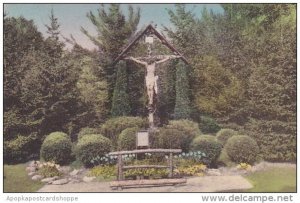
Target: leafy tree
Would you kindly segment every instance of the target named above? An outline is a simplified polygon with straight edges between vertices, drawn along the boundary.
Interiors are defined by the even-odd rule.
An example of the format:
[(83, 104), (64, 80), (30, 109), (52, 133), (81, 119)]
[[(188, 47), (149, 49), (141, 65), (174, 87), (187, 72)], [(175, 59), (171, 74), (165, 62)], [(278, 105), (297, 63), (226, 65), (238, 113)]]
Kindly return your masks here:
[(107, 116), (108, 113), (107, 108), (108, 97), (107, 84), (106, 80), (101, 76), (97, 77), (97, 75), (95, 69), (98, 65), (96, 60), (91, 57), (87, 56), (85, 56), (81, 61), (81, 65), (82, 71), (79, 77), (77, 84), (77, 88), (79, 89), (80, 95), (80, 99), (86, 104), (91, 107), (91, 111), (95, 112), (96, 116), (96, 120), (100, 121), (100, 122), (104, 120)]
[(22, 103), (21, 99), (22, 89), (21, 91), (22, 84), (21, 80), (24, 78), (25, 73), (31, 66), (23, 66), (23, 59), (29, 51), (42, 51), (43, 47), (43, 38), (41, 33), (37, 29), (32, 20), (27, 20), (22, 17), (17, 18), (11, 17), (6, 17), (4, 20), (4, 50), (3, 65), (4, 75), (3, 80), (4, 102), (3, 110), (4, 116), (4, 140), (15, 138), (19, 133), (25, 134), (29, 133), (26, 124), (26, 117), (23, 116), (23, 109), (25, 105)]
[[(45, 40), (44, 44), (47, 49), (39, 52), (35, 51), (28, 52), (26, 56), (23, 58), (22, 65), (28, 69), (25, 73), (22, 81), (22, 94), (20, 98), (25, 105), (22, 112), (25, 117), (26, 114), (26, 125), (33, 131), (38, 131), (39, 136), (42, 136), (54, 131), (65, 131), (70, 122), (75, 119), (78, 110), (80, 110), (78, 100), (78, 92), (76, 88), (76, 83), (78, 76), (80, 64), (75, 61), (71, 54), (58, 55), (50, 50), (58, 50), (58, 52), (63, 53), (63, 45), (57, 36), (59, 32), (57, 24), (57, 20), (52, 13), (50, 20), (51, 25), (47, 27), (53, 33)], [(50, 47), (54, 49), (48, 49)]]
[(242, 94), (243, 96), (243, 90), (241, 86), (239, 81), (230, 71), (223, 68), (217, 58), (212, 56), (205, 56), (194, 64), (196, 82), (193, 86), (193, 90), (195, 95), (195, 103), (202, 113), (212, 115), (219, 118), (227, 114), (232, 111), (232, 107), (239, 105), (239, 101)]
[(127, 76), (126, 63), (123, 61), (121, 61), (117, 66), (118, 70), (117, 75), (117, 79), (113, 95), (112, 104), (111, 115), (114, 117), (123, 116), (127, 116), (130, 114), (131, 110), (129, 102), (129, 99), (127, 91), (127, 84), (128, 84), (127, 80), (128, 80)]
[[(295, 143), (296, 135), (296, 14), (295, 5), (289, 5), (284, 4), (280, 5), (272, 5), (264, 6), (261, 13), (257, 17), (251, 21), (251, 26), (245, 29), (245, 40), (247, 43), (245, 50), (251, 56), (255, 55), (256, 57), (251, 66), (252, 73), (249, 79), (249, 106), (251, 110), (251, 120), (247, 126), (247, 130), (255, 129), (261, 133), (258, 135), (254, 135), (260, 142), (258, 142), (262, 150), (265, 157), (270, 160), (294, 160), (296, 151)], [(288, 153), (274, 153), (271, 146), (269, 150), (264, 144), (272, 140), (272, 146), (281, 151), (285, 151)], [(291, 142), (287, 143), (283, 140), (288, 140)]]
[(28, 71), (27, 71), (23, 80), (22, 81), (22, 101), (27, 104), (24, 112), (25, 116), (27, 113), (27, 121), (35, 125), (42, 135), (44, 135), (50, 132), (60, 130), (70, 121), (72, 115), (76, 114), (77, 99), (77, 93), (74, 88), (76, 83), (77, 74), (78, 70), (74, 69), (74, 62), (68, 60), (68, 56), (61, 58), (55, 65), (51, 64), (52, 60), (47, 54), (33, 52), (35, 53), (31, 53), (27, 61), (24, 60), (24, 64), (28, 63), (32, 68)]
[(32, 20), (27, 20), (22, 17), (17, 18), (11, 17), (6, 17), (4, 20), (4, 58), (4, 76), (3, 80), (4, 96), (5, 100), (4, 105), (4, 113), (14, 106), (17, 108), (21, 108), (19, 97), (21, 93), (20, 90), (21, 85), (20, 81), (24, 75), (24, 72), (28, 69), (23, 69), (26, 67), (22, 67), (22, 59), (26, 53), (30, 50), (41, 50), (43, 46), (43, 38), (41, 33), (37, 29)]
[(247, 79), (250, 75), (250, 69), (248, 63), (248, 57), (243, 53), (244, 44), (242, 34), (243, 29), (247, 26), (248, 18), (245, 14), (249, 12), (255, 7), (255, 4), (225, 4), (221, 6), (224, 10), (224, 14), (218, 17), (216, 21), (216, 25), (215, 40), (218, 47), (217, 51), (217, 55), (221, 62), (224, 67), (231, 70), (231, 72), (235, 74), (235, 76), (243, 82), (243, 86), (247, 89)]
[[(295, 36), (296, 31), (295, 24), (296, 22), (294, 6), (286, 7), (283, 5), (279, 5), (274, 8), (270, 5), (264, 8), (265, 12), (251, 21), (251, 27), (245, 30), (247, 44), (246, 49), (251, 56), (256, 55), (255, 61), (253, 61), (253, 65), (251, 66), (252, 74), (249, 80), (249, 98), (251, 102), (251, 106), (255, 109), (253, 116), (257, 118), (270, 119), (275, 119), (287, 121), (292, 121), (295, 115), (296, 87), (296, 51)], [(273, 12), (275, 8), (281, 13), (277, 17), (277, 12)], [(273, 22), (271, 25), (264, 21), (270, 21), (271, 18)], [(253, 49), (254, 45), (255, 46), (260, 48)], [(256, 37), (260, 40), (255, 40)]]

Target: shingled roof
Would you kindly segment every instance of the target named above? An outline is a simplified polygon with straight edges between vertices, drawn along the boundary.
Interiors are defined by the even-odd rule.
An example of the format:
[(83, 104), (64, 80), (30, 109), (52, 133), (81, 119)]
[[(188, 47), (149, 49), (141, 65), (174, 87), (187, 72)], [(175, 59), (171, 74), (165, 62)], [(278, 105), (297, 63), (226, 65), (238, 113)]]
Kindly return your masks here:
[(175, 55), (177, 55), (181, 56), (181, 58), (187, 65), (188, 63), (188, 62), (186, 58), (173, 46), (167, 41), (165, 37), (158, 32), (150, 23), (143, 31), (138, 33), (136, 36), (125, 48), (118, 56), (114, 61), (114, 65), (115, 64), (124, 57), (124, 56), (136, 43), (141, 37), (147, 33), (149, 33), (153, 34), (158, 38), (159, 38), (163, 45), (167, 46), (169, 49), (173, 51)]

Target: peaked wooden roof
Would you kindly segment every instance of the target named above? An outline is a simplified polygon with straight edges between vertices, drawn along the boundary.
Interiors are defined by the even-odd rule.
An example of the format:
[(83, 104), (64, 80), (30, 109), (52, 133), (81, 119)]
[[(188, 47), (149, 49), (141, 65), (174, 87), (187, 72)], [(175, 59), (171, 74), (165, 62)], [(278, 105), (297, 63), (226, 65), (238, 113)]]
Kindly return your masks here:
[(165, 37), (158, 32), (150, 23), (143, 31), (137, 34), (137, 35), (125, 48), (118, 56), (114, 61), (114, 65), (115, 64), (120, 60), (121, 60), (124, 55), (133, 47), (140, 38), (148, 32), (155, 35), (158, 39), (159, 38), (163, 45), (167, 46), (167, 47), (175, 53), (175, 55), (177, 55), (181, 56), (181, 58), (187, 65), (188, 63), (188, 62), (186, 58), (173, 46), (167, 41)]

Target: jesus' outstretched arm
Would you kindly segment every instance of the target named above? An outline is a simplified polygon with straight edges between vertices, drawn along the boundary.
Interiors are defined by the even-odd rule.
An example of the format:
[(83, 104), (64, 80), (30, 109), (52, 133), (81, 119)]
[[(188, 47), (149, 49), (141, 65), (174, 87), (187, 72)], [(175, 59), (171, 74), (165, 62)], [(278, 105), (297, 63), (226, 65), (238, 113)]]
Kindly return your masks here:
[(169, 60), (170, 59), (177, 58), (181, 58), (181, 56), (175, 55), (171, 55), (167, 56), (163, 59), (159, 61), (156, 62), (156, 64), (164, 63), (165, 62)]
[(133, 57), (127, 57), (124, 59), (128, 59), (140, 64), (147, 66), (149, 64), (145, 63), (147, 62), (141, 61)]

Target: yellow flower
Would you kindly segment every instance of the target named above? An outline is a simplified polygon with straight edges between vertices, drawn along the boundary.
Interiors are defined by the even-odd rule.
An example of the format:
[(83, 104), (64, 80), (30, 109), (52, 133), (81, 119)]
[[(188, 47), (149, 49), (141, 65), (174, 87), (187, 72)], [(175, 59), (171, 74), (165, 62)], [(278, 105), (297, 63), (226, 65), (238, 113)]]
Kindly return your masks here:
[(238, 169), (243, 170), (249, 170), (253, 167), (249, 164), (245, 163), (240, 163), (237, 167)]

